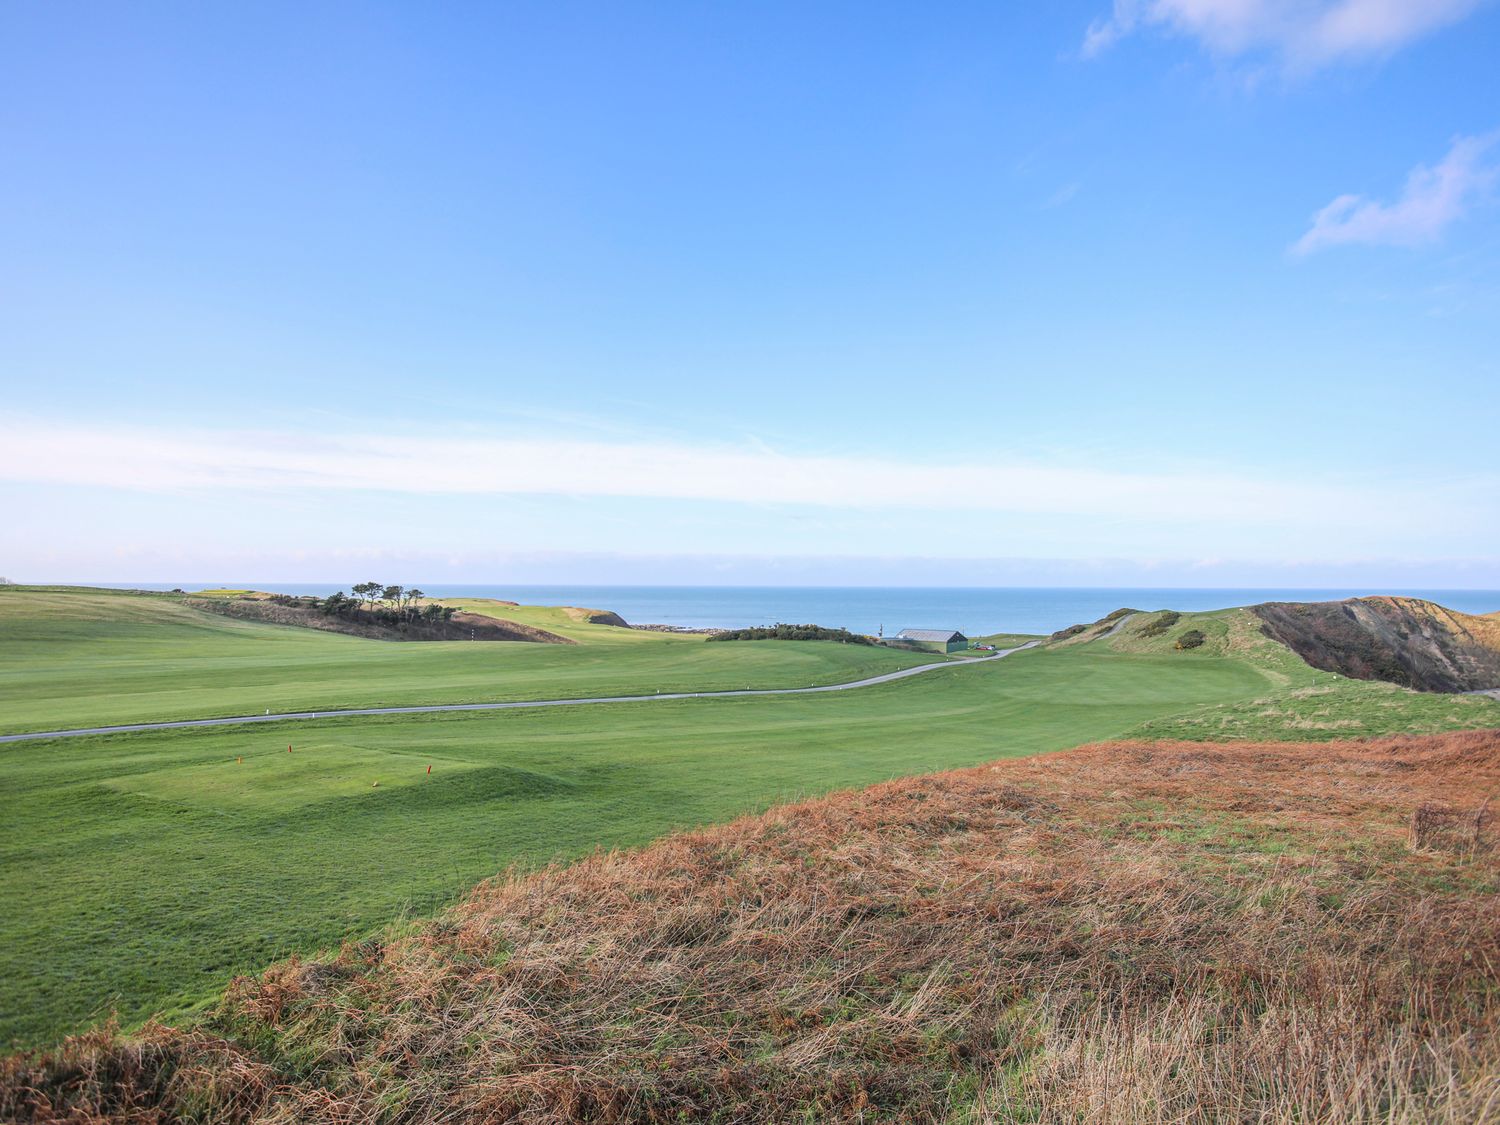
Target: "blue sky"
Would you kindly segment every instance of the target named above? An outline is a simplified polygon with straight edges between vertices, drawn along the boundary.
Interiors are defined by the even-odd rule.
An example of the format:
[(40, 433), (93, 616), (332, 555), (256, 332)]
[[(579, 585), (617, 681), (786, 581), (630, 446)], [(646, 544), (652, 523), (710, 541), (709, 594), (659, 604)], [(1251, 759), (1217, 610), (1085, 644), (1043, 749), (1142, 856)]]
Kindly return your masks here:
[(342, 580), (377, 558), (414, 581), (588, 581), (1500, 585), (1500, 3), (1452, 0), (1080, 0), (1076, 3), (940, 5), (0, 5), (0, 573), (23, 580)]

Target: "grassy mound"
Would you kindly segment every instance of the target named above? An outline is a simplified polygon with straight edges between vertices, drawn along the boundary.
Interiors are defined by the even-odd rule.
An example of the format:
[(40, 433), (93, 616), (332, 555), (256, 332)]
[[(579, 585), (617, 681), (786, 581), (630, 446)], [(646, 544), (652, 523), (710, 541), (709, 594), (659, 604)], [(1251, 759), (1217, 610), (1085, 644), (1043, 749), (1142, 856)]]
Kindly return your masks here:
[(14, 1119), (280, 1121), (888, 1121), (1477, 1120), (1500, 1096), (1500, 855), (1480, 797), (1500, 787), (1500, 731), (1374, 742), (1215, 745), (1117, 743), (894, 783), (796, 805), (654, 845), (486, 884), (441, 917), (236, 981), (209, 1019), (187, 1032), (156, 1026), (127, 1041), (106, 1028), (46, 1054), (12, 1058), (0, 1075), (0, 1113)]
[[(1128, 737), (1191, 740), (1330, 739), (1403, 733), (1414, 734), (1500, 726), (1500, 713), (1483, 697), (1418, 692), (1379, 681), (1361, 680), (1314, 668), (1288, 646), (1266, 634), (1254, 609), (1235, 608), (1190, 614), (1163, 610), (1139, 615), (1113, 636), (1072, 638), (1052, 647), (1081, 652), (1105, 652), (1132, 659), (1160, 658), (1173, 662), (1174, 674), (1200, 662), (1227, 659), (1258, 669), (1266, 686), (1252, 698), (1213, 703), (1148, 720), (1126, 732)], [(1177, 647), (1186, 634), (1194, 634), (1192, 647)]]

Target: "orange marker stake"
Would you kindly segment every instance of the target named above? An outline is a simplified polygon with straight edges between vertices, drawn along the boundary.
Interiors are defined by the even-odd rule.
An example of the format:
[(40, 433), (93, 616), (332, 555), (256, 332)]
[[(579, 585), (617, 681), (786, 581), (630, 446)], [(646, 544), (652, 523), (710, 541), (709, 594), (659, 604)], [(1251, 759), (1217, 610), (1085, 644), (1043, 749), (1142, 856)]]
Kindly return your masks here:
[(429, 764), (426, 771), (428, 776), (432, 773), (432, 768)]
[(288, 754), (292, 753), (292, 747), (289, 743), (287, 750)]

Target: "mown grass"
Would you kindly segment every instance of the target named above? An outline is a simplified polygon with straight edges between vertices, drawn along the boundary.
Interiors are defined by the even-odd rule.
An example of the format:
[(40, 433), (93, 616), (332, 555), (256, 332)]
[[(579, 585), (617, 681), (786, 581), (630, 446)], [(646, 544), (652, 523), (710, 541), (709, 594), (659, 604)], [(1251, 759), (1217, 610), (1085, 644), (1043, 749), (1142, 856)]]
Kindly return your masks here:
[(1330, 682), (1289, 689), (1251, 699), (1212, 704), (1180, 714), (1148, 720), (1131, 731), (1132, 737), (1221, 741), (1295, 737), (1311, 741), (1402, 733), (1421, 734), (1460, 729), (1484, 729), (1500, 725), (1500, 703), (1484, 697), (1413, 692), (1393, 684), (1330, 678)]
[(1113, 1125), (1225, 1121), (1459, 1123), (1493, 1121), (1500, 1106), (1500, 853), (1484, 799), (1500, 788), (1500, 731), (1361, 743), (1199, 745), (1118, 743), (883, 784), (567, 866), (491, 880), (446, 912), (237, 980), (200, 1024), (183, 1032), (154, 1025), (131, 1041), (103, 1029), (54, 1053), (0, 1065), (0, 1114), (27, 1121), (272, 1123), (665, 1122), (1072, 1122)]
[(998, 633), (984, 636), (972, 637), (970, 641), (991, 644), (1002, 649), (1019, 647), (1031, 642), (1045, 640), (1045, 635), (1014, 633)]
[(389, 642), (239, 620), (193, 610), (172, 596), (0, 586), (0, 733), (299, 710), (766, 687), (804, 686), (845, 681), (930, 661), (932, 656), (854, 645), (703, 644), (703, 637), (655, 633), (588, 624), (555, 607), (511, 607), (490, 601), (462, 601), (462, 608), (532, 624), (580, 641), (575, 645), (486, 642)]
[(791, 797), (1109, 737), (1153, 717), (1263, 691), (1266, 677), (1241, 661), (1134, 657), (1082, 650), (1021, 653), (993, 663), (939, 670), (910, 681), (826, 696), (646, 703), (565, 710), (324, 720), (256, 727), (149, 733), (8, 746), (0, 751), (0, 817), (11, 829), (0, 841), (0, 1042), (37, 1042), (81, 1026), (115, 1002), (128, 1025), (161, 1008), (178, 1011), (211, 998), (232, 973), (378, 925), (404, 909), (425, 912), (506, 865), (581, 855), (597, 845), (637, 845), (674, 829), (714, 822)]

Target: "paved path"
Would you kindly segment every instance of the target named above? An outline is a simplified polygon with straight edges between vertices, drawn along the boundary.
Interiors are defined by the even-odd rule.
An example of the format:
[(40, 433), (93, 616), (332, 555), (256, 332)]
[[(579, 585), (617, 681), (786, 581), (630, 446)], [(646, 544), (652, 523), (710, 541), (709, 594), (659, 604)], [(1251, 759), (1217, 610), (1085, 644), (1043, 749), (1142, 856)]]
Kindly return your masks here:
[(1141, 614), (1133, 612), (1127, 614), (1120, 618), (1108, 632), (1102, 635), (1099, 639), (1106, 639), (1114, 636), (1120, 632), (1128, 623)]
[(851, 682), (801, 688), (782, 688), (666, 693), (642, 695), (460, 704), (423, 705), (312, 711), (144, 723), (0, 735), (0, 743), (147, 731), (317, 719), (330, 717), (502, 710), (689, 699), (811, 694), (844, 691), (890, 682), (935, 670), (987, 662), (1034, 646), (1040, 642), (1033, 641), (1013, 649), (1003, 650), (986, 657), (921, 665)]

